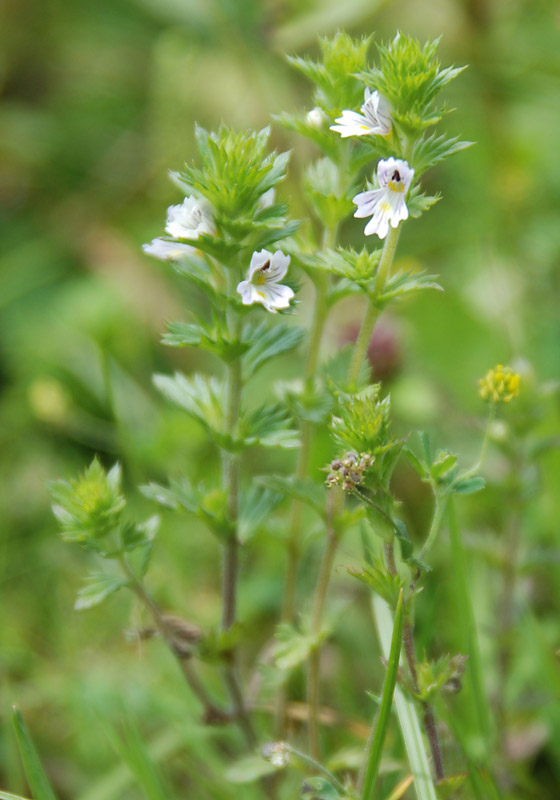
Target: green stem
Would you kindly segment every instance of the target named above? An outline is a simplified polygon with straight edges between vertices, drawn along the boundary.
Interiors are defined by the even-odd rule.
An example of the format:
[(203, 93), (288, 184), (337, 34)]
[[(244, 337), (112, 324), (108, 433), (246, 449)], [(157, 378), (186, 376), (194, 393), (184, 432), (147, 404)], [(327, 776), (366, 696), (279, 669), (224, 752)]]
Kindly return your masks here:
[(489, 440), (489, 436), (492, 424), (495, 417), (496, 409), (496, 403), (490, 403), (489, 412), (486, 425), (479, 458), (473, 466), (464, 473), (460, 474), (458, 478), (460, 480), (464, 480), (473, 476), (481, 469), (485, 458)]
[(311, 756), (285, 743), (285, 747), (298, 758), (307, 764), (312, 767), (313, 771), (322, 773), (339, 793), (346, 794), (345, 786), (336, 778), (334, 774), (318, 761)]
[[(433, 708), (426, 702), (421, 700), (421, 705), (424, 715), (424, 728), (428, 738), (434, 766), (434, 770), (437, 783), (445, 778), (442, 755)], [(410, 611), (406, 612), (403, 627), (403, 644), (412, 684), (414, 694), (419, 694), (418, 676), (413, 631), (413, 624), (411, 618)], [(394, 544), (385, 542), (384, 547), (384, 553), (388, 570), (393, 577), (397, 577), (397, 572), (394, 557)]]
[(469, 586), (466, 563), (467, 557), (453, 502), (450, 497), (448, 504), (448, 514), (451, 549), (451, 559), (454, 578), (453, 583), (456, 595), (456, 607), (463, 617), (464, 622), (462, 629), (466, 631), (464, 645), (469, 656), (469, 667), (467, 671), (471, 683), (474, 707), (478, 722), (480, 734), (487, 745), (490, 740), (491, 725), (488, 702), (485, 695), (482, 664), (476, 629), (476, 624)]
[[(397, 685), (394, 692), (394, 699), (402, 735), (411, 771), (414, 776), (414, 788), (418, 800), (436, 800), (435, 788), (430, 773), (429, 760), (422, 736), (419, 720), (413, 700), (404, 693), (401, 688)], [(383, 656), (389, 660), (394, 623), (391, 612), (385, 601), (375, 594), (372, 601), (373, 615)]]
[(421, 548), (418, 554), (418, 559), (421, 560), (429, 553), (438, 535), (441, 525), (447, 501), (447, 495), (441, 495), (434, 486), (434, 499), (435, 500), (434, 511), (430, 528), (428, 535), (424, 544)]
[[(282, 612), (282, 620), (286, 622), (292, 621), (295, 607), (295, 597), (297, 570), (300, 554), (302, 503), (296, 500), (292, 503), (288, 537), (288, 561)], [(321, 343), (328, 312), (326, 301), (328, 290), (328, 280), (322, 276), (316, 283), (315, 303), (307, 359), (305, 378), (305, 393), (311, 393), (314, 388), (314, 383)], [(313, 431), (313, 424), (308, 421), (303, 421), (301, 427), (301, 447), (299, 452), (295, 475), (297, 480), (302, 480), (306, 478), (308, 473)]]
[(391, 269), (399, 239), (400, 225), (396, 228), (390, 227), (384, 246), (375, 281), (373, 297), (369, 299), (354, 350), (347, 381), (353, 386), (357, 385), (363, 361), (364, 361), (374, 328), (381, 311), (377, 304), (377, 300), (383, 291)]
[(378, 713), (370, 731), (367, 748), (368, 754), (367, 766), (364, 773), (359, 776), (358, 787), (362, 786), (362, 800), (373, 800), (376, 780), (378, 775), (384, 743), (389, 721), (395, 687), (397, 681), (403, 630), (403, 592), (401, 588), (396, 610), (387, 669)]
[(158, 632), (174, 654), (191, 689), (202, 705), (205, 712), (205, 719), (209, 722), (222, 722), (227, 718), (227, 714), (218, 707), (207, 692), (190, 660), (181, 655), (173, 643), (172, 638), (160, 609), (137, 577), (123, 554), (119, 560), (124, 573), (130, 582), (130, 586), (142, 603), (150, 613)]

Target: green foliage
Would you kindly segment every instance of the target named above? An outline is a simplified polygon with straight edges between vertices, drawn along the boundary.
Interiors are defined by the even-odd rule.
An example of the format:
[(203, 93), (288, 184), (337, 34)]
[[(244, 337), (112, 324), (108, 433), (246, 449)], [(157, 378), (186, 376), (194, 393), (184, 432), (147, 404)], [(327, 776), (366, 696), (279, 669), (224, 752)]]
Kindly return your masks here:
[(92, 573), (86, 578), (86, 582), (83, 588), (78, 591), (78, 595), (74, 607), (75, 610), (84, 610), (89, 609), (101, 603), (108, 597), (129, 584), (129, 581), (119, 576), (103, 573)]
[(392, 608), (396, 608), (400, 593), (405, 584), (404, 577), (397, 575), (391, 575), (381, 560), (376, 560), (373, 564), (364, 563), (361, 568), (346, 568), (349, 574), (367, 585), (377, 594)]
[(325, 492), (323, 487), (315, 483), (309, 479), (300, 479), (292, 476), (268, 475), (266, 476), (261, 476), (257, 479), (260, 485), (264, 486), (276, 492), (280, 492), (311, 507), (319, 516), (324, 517), (325, 511)]
[(113, 729), (107, 729), (107, 733), (113, 746), (123, 763), (127, 765), (134, 776), (136, 782), (147, 800), (169, 800), (170, 793), (157, 766), (152, 759), (137, 727), (130, 717), (125, 717), (121, 725), (121, 730)]
[(380, 399), (381, 384), (375, 384), (355, 395), (342, 398), (337, 417), (333, 416), (330, 426), (330, 431), (335, 443), (339, 449), (353, 450), (360, 454), (365, 452), (373, 456), (381, 455), (396, 445), (390, 437), (389, 431), (390, 423), (390, 396)]
[(307, 661), (312, 651), (318, 648), (331, 632), (326, 626), (317, 632), (301, 631), (288, 623), (282, 623), (277, 626), (275, 637), (277, 641), (274, 650), (274, 663), (279, 670), (291, 670)]
[(436, 56), (438, 40), (428, 42), (423, 46), (416, 40), (399, 32), (392, 42), (385, 45), (378, 45), (379, 59), (379, 66), (363, 71), (361, 75), (366, 84), (377, 90), (388, 99), (392, 107), (392, 116), (399, 129), (408, 137), (414, 139), (426, 128), (439, 122), (445, 110), (434, 103), (436, 97), (446, 84), (455, 78), (464, 68), (442, 68)]
[(313, 104), (328, 112), (332, 110), (339, 111), (345, 108), (352, 108), (363, 103), (363, 89), (355, 76), (365, 69), (371, 41), (370, 37), (355, 39), (343, 32), (339, 32), (332, 38), (323, 37), (319, 39), (322, 61), (316, 61), (303, 57), (289, 57), (288, 60), (291, 65), (306, 76), (316, 86), (313, 98)]
[(56, 800), (56, 796), (42, 765), (33, 742), (20, 712), (17, 708), (14, 708), (12, 718), (19, 750), (25, 773), (32, 794), (33, 800)]
[(236, 761), (225, 769), (225, 776), (226, 780), (234, 784), (242, 784), (254, 782), (262, 778), (277, 772), (277, 767), (269, 761), (264, 760), (260, 755), (248, 755)]
[(362, 797), (366, 800), (374, 798), (375, 786), (381, 762), (383, 747), (388, 728), (393, 701), (393, 697), (398, 676), (403, 632), (404, 609), (403, 592), (401, 588), (398, 597), (389, 656), (380, 705), (370, 745), (364, 777), (364, 781)]
[(358, 252), (352, 248), (340, 248), (336, 250), (328, 250), (320, 255), (317, 260), (317, 264), (324, 269), (348, 280), (354, 284), (363, 292), (369, 296), (373, 296), (373, 292), (377, 270), (382, 253), (381, 249), (370, 251), (365, 248)]
[(117, 464), (107, 473), (95, 458), (90, 466), (79, 479), (68, 481), (60, 480), (49, 483), (49, 492), (54, 501), (53, 510), (61, 526), (61, 536), (66, 541), (93, 547), (99, 546), (96, 541), (104, 538), (119, 526), (121, 519), (121, 513), (125, 505), (125, 500), (121, 493), (121, 466)]
[(453, 656), (446, 655), (434, 662), (423, 661), (417, 665), (418, 689), (417, 697), (424, 702), (431, 702), (435, 696), (443, 689), (454, 692), (460, 690), (460, 680), (465, 670), (465, 666), (468, 656), (458, 654)]
[[(223, 125), (215, 132), (208, 132), (198, 125), (195, 132), (201, 163), (200, 168), (186, 166), (177, 179), (185, 193), (205, 197), (213, 206), (218, 226), (228, 233), (228, 226), (242, 223), (255, 217), (260, 199), (264, 193), (275, 187), (277, 183), (285, 178), (289, 153), (265, 155), (270, 133), (268, 126), (259, 132), (236, 132)], [(265, 224), (266, 216), (260, 220)], [(268, 219), (270, 225), (275, 224)]]
[(346, 196), (346, 191), (341, 190), (341, 182), (339, 170), (336, 164), (328, 158), (322, 158), (310, 164), (305, 173), (303, 181), (304, 190), (311, 209), (316, 217), (329, 230), (333, 230), (354, 208), (350, 198)]
[(368, 364), (364, 361), (360, 368), (360, 374), (355, 386), (348, 378), (349, 369), (352, 359), (354, 348), (351, 343), (342, 348), (333, 356), (324, 363), (321, 370), (328, 388), (335, 398), (340, 398), (346, 395), (351, 395), (356, 389), (361, 390), (370, 391), (369, 387), (371, 375), (371, 370)]
[(247, 323), (243, 330), (243, 340), (248, 344), (243, 359), (243, 367), (248, 379), (257, 373), (260, 368), (279, 355), (283, 355), (297, 348), (304, 338), (304, 328), (284, 323), (278, 323), (270, 327), (265, 321), (257, 324)]
[(383, 291), (376, 299), (376, 305), (380, 308), (384, 308), (391, 301), (408, 294), (427, 289), (431, 289), (443, 291), (442, 287), (434, 279), (438, 276), (426, 274), (424, 271), (417, 272), (407, 271), (400, 271), (391, 276), (385, 284)]

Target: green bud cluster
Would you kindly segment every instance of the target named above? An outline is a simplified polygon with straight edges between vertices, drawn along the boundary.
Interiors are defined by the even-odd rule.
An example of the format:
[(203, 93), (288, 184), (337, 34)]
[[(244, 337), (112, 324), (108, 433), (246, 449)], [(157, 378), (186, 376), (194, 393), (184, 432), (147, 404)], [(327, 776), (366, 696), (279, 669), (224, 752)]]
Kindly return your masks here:
[(125, 505), (125, 499), (121, 493), (121, 467), (117, 463), (107, 474), (96, 458), (92, 463), (78, 479), (68, 481), (58, 480), (51, 483), (49, 487), (50, 494), (55, 502), (53, 508), (55, 514), (61, 526), (61, 537), (67, 541), (85, 543), (104, 538), (119, 526), (121, 519), (121, 513)]

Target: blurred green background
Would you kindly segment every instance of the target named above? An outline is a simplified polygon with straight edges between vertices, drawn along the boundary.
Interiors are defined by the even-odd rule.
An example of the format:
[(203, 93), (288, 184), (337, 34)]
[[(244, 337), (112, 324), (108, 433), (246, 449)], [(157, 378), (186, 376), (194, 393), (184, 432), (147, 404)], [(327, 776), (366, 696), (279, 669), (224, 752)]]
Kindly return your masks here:
[[(264, 127), (273, 113), (310, 107), (310, 88), (285, 64), (283, 53), (316, 53), (316, 36), (344, 30), (387, 40), (400, 29), (421, 39), (442, 35), (441, 61), (471, 66), (447, 89), (446, 100), (456, 110), (443, 124), (477, 145), (427, 175), (428, 191), (442, 191), (444, 198), (429, 214), (406, 225), (399, 258), (439, 274), (446, 293), (427, 293), (383, 322), (397, 429), (430, 428), (438, 443), (457, 447), (466, 461), (475, 455), (484, 412), (476, 394), (476, 379), (497, 362), (516, 362), (535, 391), (540, 434), (558, 436), (560, 355), (560, 47), (560, 8), (556, 0), (344, 0), (72, 0), (4, 0), (0, 10), (0, 483), (2, 624), (0, 628), (1, 716), (8, 721), (12, 703), (21, 707), (61, 797), (88, 800), (139, 797), (119, 766), (110, 726), (130, 714), (174, 777), (180, 797), (240, 797), (212, 787), (215, 751), (205, 745), (215, 734), (194, 722), (198, 710), (163, 646), (126, 643), (121, 631), (135, 625), (137, 612), (121, 595), (106, 607), (78, 615), (71, 608), (89, 559), (58, 540), (45, 489), (46, 480), (77, 473), (98, 453), (105, 464), (122, 461), (126, 484), (140, 513), (152, 513), (134, 486), (184, 471), (201, 476), (216, 466), (216, 457), (196, 425), (165, 405), (150, 384), (153, 371), (206, 368), (196, 353), (163, 349), (158, 340), (165, 323), (197, 301), (165, 265), (143, 256), (140, 245), (161, 233), (167, 206), (181, 199), (165, 174), (193, 158), (193, 124)], [(559, 635), (560, 549), (558, 537), (560, 458), (553, 448), (540, 459), (534, 495), (521, 520), (521, 572), (516, 588), (514, 653), (507, 677), (507, 721), (517, 797), (556, 798), (560, 777)], [(149, 580), (161, 604), (207, 625), (218, 616), (218, 546), (195, 522), (166, 516)], [(503, 531), (503, 461), (494, 453), (487, 468), (497, 487), (462, 506), (470, 547), (480, 555), (471, 576), (489, 666), (499, 591), (496, 560)], [(335, 679), (349, 657), (360, 685), (377, 690), (369, 671), (381, 676), (363, 594), (341, 573), (334, 577), (341, 602), (356, 603), (356, 625), (339, 633), (328, 655), (331, 705), (351, 716), (367, 717), (353, 679)], [(281, 545), (273, 530), (245, 555), (241, 610), (249, 631), (272, 630), (281, 597)], [(419, 643), (437, 654), (453, 647), (453, 617), (446, 605), (445, 552), (420, 608)], [(298, 188), (298, 173), (314, 154), (312, 147), (272, 125), (274, 146), (294, 149), (290, 181), (282, 188), (296, 218), (306, 214)], [(0, 741), (0, 787), (26, 792), (9, 723), (3, 725)], [(423, 537), (430, 500), (406, 473), (400, 487), (416, 534)], [(336, 312), (328, 333), (331, 349), (348, 337), (357, 308), (349, 303)], [(304, 573), (313, 581), (320, 543), (309, 548)], [(344, 238), (360, 242), (362, 223), (349, 219)], [(346, 542), (338, 560), (347, 564), (359, 554), (357, 544)], [(209, 773), (194, 790), (187, 775), (201, 772), (201, 763)], [(488, 666), (488, 690), (495, 691), (500, 673)], [(329, 456), (326, 439), (315, 456), (318, 466)], [(228, 732), (219, 733), (220, 748), (232, 751)], [(286, 378), (297, 376), (299, 365), (285, 361)], [(263, 457), (254, 471), (271, 468)]]

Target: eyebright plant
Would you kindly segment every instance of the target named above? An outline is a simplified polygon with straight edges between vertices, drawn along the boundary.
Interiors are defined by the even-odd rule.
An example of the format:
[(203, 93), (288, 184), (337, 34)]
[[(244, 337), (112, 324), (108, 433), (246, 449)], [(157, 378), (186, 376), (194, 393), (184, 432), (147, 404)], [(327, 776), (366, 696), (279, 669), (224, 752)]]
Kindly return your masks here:
[[(169, 262), (179, 279), (202, 293), (203, 307), (189, 310), (189, 319), (171, 322), (162, 340), (167, 346), (197, 348), (214, 357), (212, 373), (156, 375), (153, 382), (164, 397), (200, 424), (220, 461), (219, 473), (202, 482), (196, 471), (140, 487), (144, 495), (159, 505), (201, 519), (222, 548), (220, 629), (202, 632), (197, 625), (162, 613), (145, 583), (156, 525), (127, 519), (118, 466), (106, 473), (96, 460), (80, 480), (54, 483), (51, 489), (63, 537), (88, 548), (121, 568), (94, 574), (78, 607), (92, 606), (123, 586), (132, 589), (151, 617), (155, 628), (173, 651), (208, 723), (237, 725), (251, 754), (226, 773), (236, 781), (264, 779), (262, 796), (295, 796), (290, 776), (293, 768), (308, 772), (300, 797), (369, 799), (378, 795), (380, 760), (394, 702), (409, 764), (390, 797), (401, 797), (410, 772), (417, 800), (435, 800), (435, 789), (454, 791), (464, 778), (446, 775), (446, 753), (440, 741), (436, 716), (446, 686), (459, 684), (467, 655), (472, 666), (472, 697), (481, 714), (480, 740), (489, 749), (493, 734), (485, 713), (485, 690), (474, 633), (462, 653), (419, 662), (414, 639), (414, 608), (420, 589), (430, 587), (430, 557), (447, 514), (456, 555), (462, 546), (453, 510), (454, 495), (475, 493), (485, 486), (480, 472), (490, 435), (485, 434), (479, 460), (470, 468), (460, 468), (458, 454), (434, 447), (428, 436), (398, 438), (391, 431), (391, 401), (380, 384), (373, 385), (365, 357), (380, 311), (421, 290), (441, 290), (435, 276), (394, 266), (402, 225), (428, 211), (441, 197), (423, 192), (424, 172), (470, 144), (435, 130), (448, 111), (439, 94), (463, 70), (439, 64), (436, 41), (423, 45), (402, 33), (378, 48), (372, 60), (372, 40), (340, 34), (320, 40), (320, 58), (291, 57), (287, 60), (313, 85), (309, 110), (278, 115), (277, 122), (313, 142), (317, 155), (300, 179), (310, 218), (303, 225), (289, 218), (289, 208), (280, 198), (280, 185), (286, 176), (289, 154), (269, 150), (270, 129), (240, 133), (222, 125), (215, 133), (196, 126), (197, 162), (170, 176), (182, 195), (168, 210), (163, 232), (143, 248), (147, 254)], [(362, 539), (360, 565), (347, 571), (371, 591), (375, 625), (387, 666), (380, 707), (360, 766), (325, 767), (321, 729), (321, 652), (333, 629), (325, 614), (338, 544), (352, 531)], [(256, 531), (265, 531), (274, 511), (285, 548), (285, 579), (275, 640), (264, 637), (240, 655), (238, 598), (240, 547), (252, 548)], [(404, 456), (434, 494), (433, 520), (421, 546), (414, 547), (392, 486), (392, 474)], [(332, 309), (346, 297), (363, 306), (363, 319), (355, 344), (326, 356), (325, 334)], [(262, 367), (303, 346), (306, 362), (299, 381), (264, 390), (254, 379)], [(496, 405), (516, 398), (520, 376), (498, 366), (481, 381), (480, 395), (491, 403), (489, 431)], [(303, 559), (310, 542), (302, 533), (314, 526), (321, 531), (322, 558), (309, 599), (298, 605)], [(258, 473), (258, 459), (244, 457), (253, 448), (294, 451), (291, 472)], [(305, 677), (307, 746), (293, 726), (293, 677)], [(368, 220), (363, 241), (357, 249), (340, 240), (340, 224), (353, 215)], [(206, 661), (220, 664), (224, 691), (218, 701), (207, 687)], [(324, 475), (313, 463), (313, 452), (328, 430), (332, 457)], [(489, 767), (461, 740), (473, 787)], [(296, 295), (304, 278), (314, 286), (311, 312), (300, 312)], [(464, 589), (465, 614), (472, 613), (470, 594)], [(456, 572), (457, 585), (464, 588), (465, 574)], [(294, 323), (294, 315), (311, 322), (304, 327)], [(255, 767), (256, 745), (264, 747)], [(254, 679), (261, 669), (271, 680)]]

